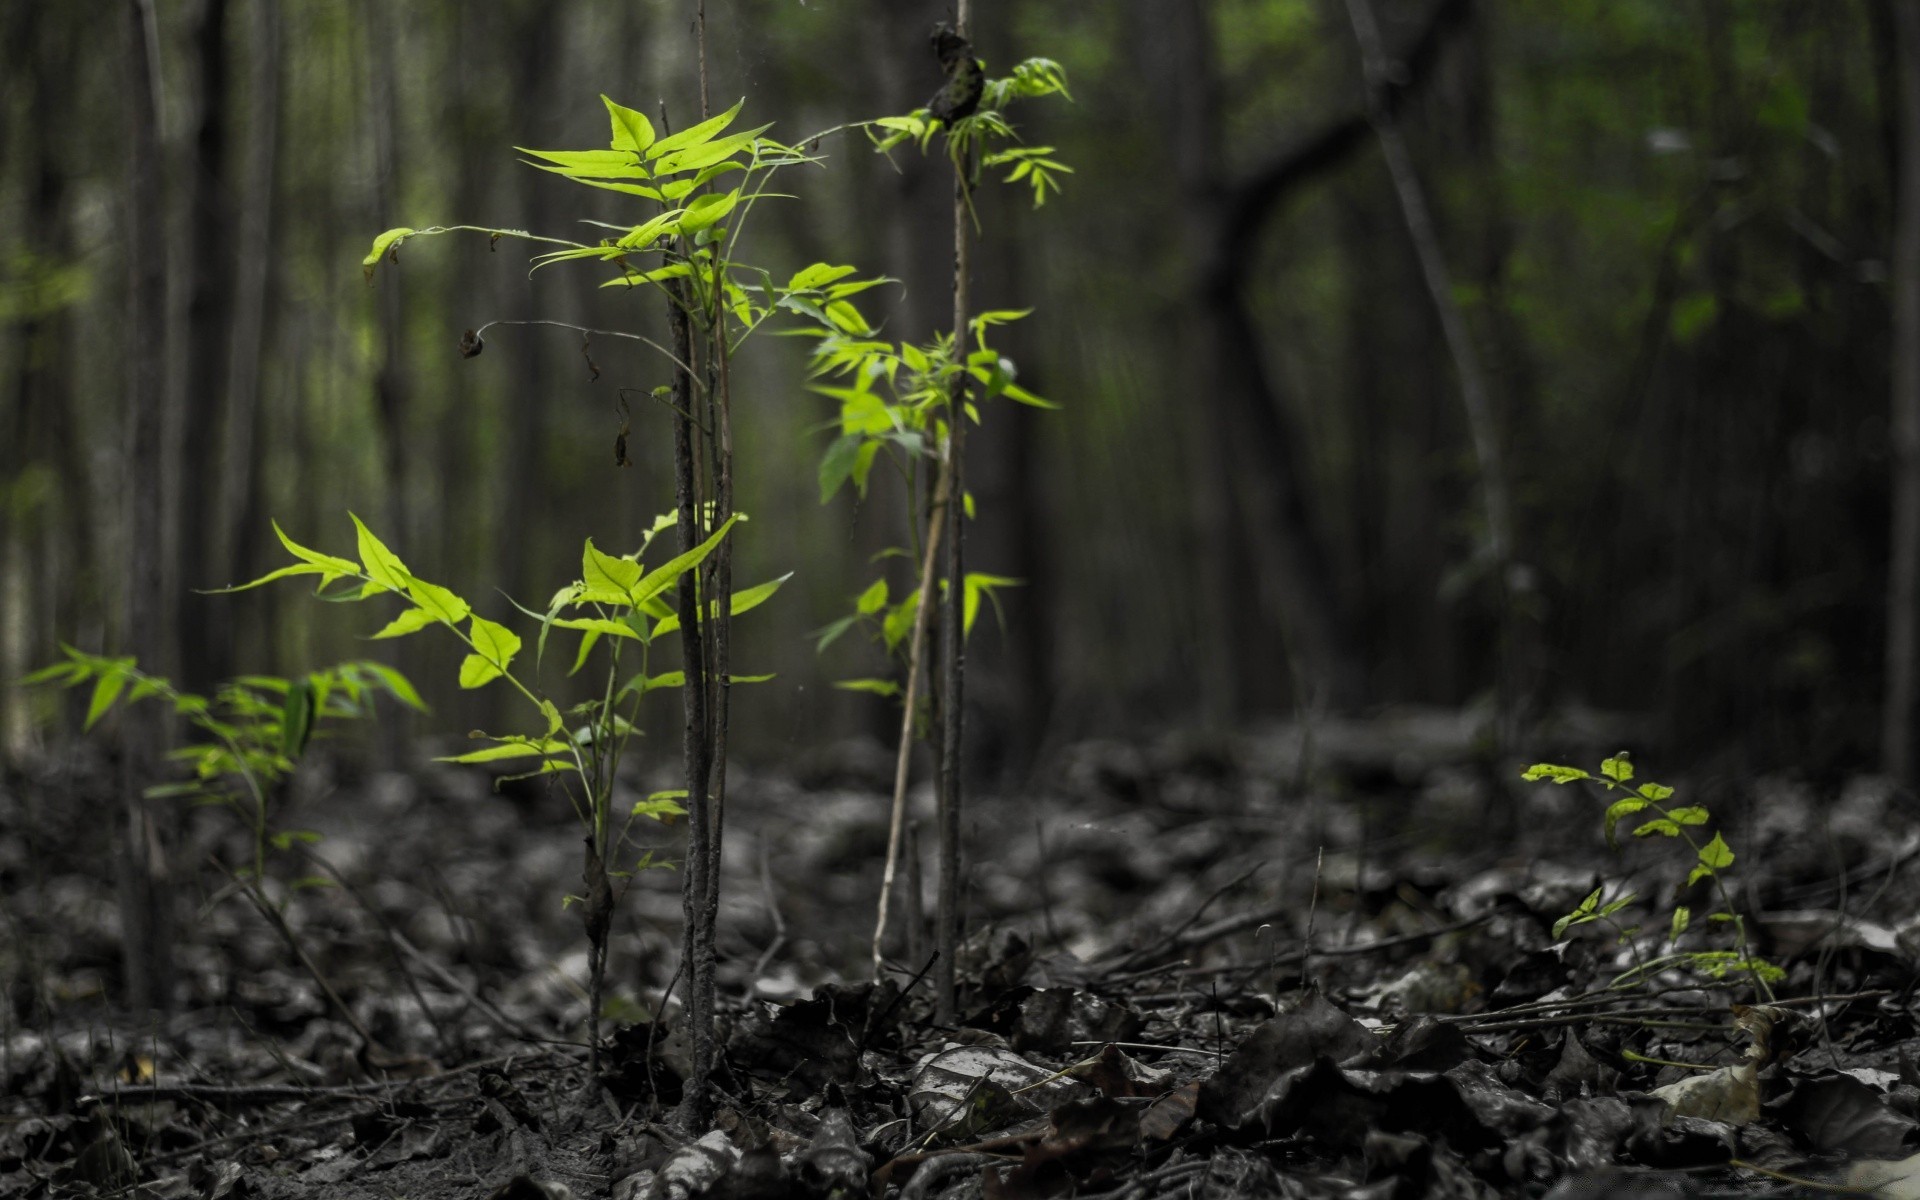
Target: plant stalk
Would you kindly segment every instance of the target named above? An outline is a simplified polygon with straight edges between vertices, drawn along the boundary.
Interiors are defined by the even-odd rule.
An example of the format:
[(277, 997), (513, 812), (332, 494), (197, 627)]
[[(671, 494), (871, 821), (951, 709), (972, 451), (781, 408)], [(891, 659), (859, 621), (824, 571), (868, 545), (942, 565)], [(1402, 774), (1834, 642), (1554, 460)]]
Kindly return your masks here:
[[(942, 620), (939, 788), (939, 855), (936, 909), (936, 947), (939, 952), (934, 981), (938, 1019), (947, 1024), (957, 1020), (956, 962), (960, 931), (960, 894), (963, 793), (961, 748), (964, 728), (965, 634), (964, 566), (966, 405), (968, 393), (967, 340), (970, 300), (971, 151), (954, 160), (952, 320), (955, 372), (948, 400), (949, 433), (947, 463), (949, 499), (944, 515), (947, 527), (945, 573), (946, 583)], [(963, 39), (970, 39), (971, 0), (958, 0), (955, 31)]]

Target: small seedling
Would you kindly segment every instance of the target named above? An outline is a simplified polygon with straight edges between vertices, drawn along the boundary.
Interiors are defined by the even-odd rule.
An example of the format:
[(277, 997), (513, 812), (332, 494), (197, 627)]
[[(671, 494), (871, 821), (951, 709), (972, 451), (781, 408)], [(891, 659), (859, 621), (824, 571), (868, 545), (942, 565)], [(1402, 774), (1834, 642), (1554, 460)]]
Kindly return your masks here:
[[(525, 769), (507, 779), (552, 776), (560, 781), (585, 835), (583, 894), (566, 900), (579, 903), (589, 944), (588, 1031), (597, 1071), (607, 950), (612, 914), (634, 873), (664, 864), (648, 849), (625, 868), (635, 822), (646, 817), (666, 823), (686, 814), (684, 790), (653, 793), (622, 812), (615, 808), (616, 777), (638, 729), (640, 700), (651, 691), (680, 687), (685, 679), (679, 670), (650, 675), (650, 652), (658, 639), (681, 630), (681, 619), (664, 598), (746, 518), (738, 513), (724, 522), (700, 545), (649, 570), (641, 561), (657, 534), (674, 526), (673, 515), (659, 517), (636, 552), (615, 557), (585, 541), (580, 578), (556, 592), (545, 611), (520, 610), (540, 623), (532, 672), (523, 663), (524, 640), (504, 624), (483, 616), (462, 595), (419, 577), (356, 516), (357, 558), (330, 556), (298, 544), (274, 526), (294, 562), (233, 590), (242, 590), (290, 576), (318, 576), (317, 596), (357, 602), (390, 595), (404, 604), (399, 614), (371, 637), (393, 639), (439, 625), (469, 650), (458, 668), (458, 685), (471, 690), (502, 680), (531, 707), (537, 733), (473, 734), (488, 746), (441, 760), (465, 764), (511, 763)], [(537, 670), (549, 636), (555, 628), (580, 634), (571, 674), (580, 672), (602, 648), (597, 696), (565, 710), (541, 687)], [(786, 576), (732, 593), (730, 613), (741, 614), (771, 598)], [(711, 621), (715, 604), (706, 603), (696, 621)], [(771, 676), (735, 677), (729, 683), (757, 682)]]
[[(873, 966), (878, 976), (902, 840), (910, 753), (916, 737), (932, 732), (939, 752), (938, 792), (940, 812), (937, 1010), (947, 1020), (955, 1014), (954, 957), (958, 946), (960, 775), (965, 640), (982, 600), (1018, 580), (963, 570), (964, 521), (974, 515), (974, 497), (966, 490), (965, 427), (980, 420), (980, 404), (1001, 395), (1039, 408), (1057, 407), (1017, 384), (1015, 363), (987, 345), (987, 328), (1026, 316), (1026, 311), (971, 312), (969, 235), (979, 228), (972, 197), (983, 170), (1002, 169), (1007, 183), (1026, 183), (1038, 208), (1071, 169), (1052, 157), (1053, 147), (1022, 147), (1004, 112), (1015, 100), (1068, 94), (1064, 70), (1052, 59), (1028, 58), (1004, 78), (988, 79), (965, 36), (967, 7), (962, 4), (959, 30), (938, 26), (933, 41), (947, 83), (924, 108), (866, 123), (868, 135), (880, 153), (909, 142), (926, 152), (939, 134), (955, 174), (953, 323), (927, 345), (882, 341), (850, 302), (813, 313), (815, 390), (839, 402), (838, 433), (820, 462), (819, 481), (823, 504), (850, 481), (864, 498), (871, 470), (882, 453), (900, 473), (913, 546), (882, 552), (905, 560), (914, 572), (908, 588), (896, 598), (884, 574), (858, 595), (852, 612), (816, 634), (822, 650), (855, 625), (867, 625), (898, 665), (899, 677), (846, 679), (837, 686), (898, 698), (903, 709), (897, 749), (888, 848), (872, 941)], [(936, 666), (925, 671), (939, 726), (919, 710), (921, 678), (933, 609), (944, 612)]]
[(66, 659), (26, 676), (25, 684), (92, 685), (84, 727), (90, 730), (115, 707), (150, 699), (167, 705), (197, 733), (195, 742), (171, 751), (168, 759), (187, 769), (189, 777), (146, 787), (147, 798), (169, 798), (225, 809), (249, 835), (249, 861), (236, 867), (220, 865), (247, 899), (272, 926), (346, 1020), (369, 1044), (372, 1036), (334, 991), (285, 920), (285, 905), (295, 892), (331, 885), (325, 876), (303, 875), (286, 880), (279, 899), (269, 890), (268, 855), (321, 841), (314, 831), (279, 827), (281, 790), (325, 722), (369, 718), (380, 693), (423, 712), (425, 707), (413, 685), (396, 669), (374, 662), (347, 662), (292, 679), (262, 675), (241, 676), (220, 686), (211, 697), (180, 691), (169, 680), (141, 671), (135, 658), (92, 655), (63, 645)]
[(1579, 768), (1545, 763), (1534, 764), (1524, 772), (1523, 779), (1557, 784), (1586, 783), (1597, 786), (1609, 801), (1602, 824), (1609, 848), (1618, 853), (1618, 825), (1627, 818), (1645, 817), (1631, 832), (1635, 838), (1665, 837), (1683, 842), (1694, 855), (1684, 886), (1710, 880), (1718, 906), (1706, 919), (1732, 928), (1734, 949), (1679, 949), (1680, 940), (1692, 924), (1691, 908), (1677, 904), (1666, 918), (1665, 954), (1644, 961), (1639, 958), (1639, 925), (1623, 925), (1615, 919), (1634, 904), (1635, 895), (1596, 887), (1575, 909), (1555, 922), (1552, 933), (1557, 940), (1578, 925), (1599, 921), (1613, 927), (1635, 956), (1637, 965), (1614, 981), (1616, 986), (1631, 986), (1671, 966), (1685, 966), (1718, 980), (1733, 972), (1748, 975), (1764, 997), (1772, 999), (1771, 984), (1786, 977), (1781, 967), (1752, 955), (1742, 915), (1734, 907), (1723, 876), (1735, 861), (1735, 853), (1718, 830), (1703, 842), (1700, 834), (1711, 818), (1705, 806), (1670, 804), (1675, 789), (1653, 782), (1634, 783), (1634, 766), (1625, 751), (1603, 760), (1599, 777)]

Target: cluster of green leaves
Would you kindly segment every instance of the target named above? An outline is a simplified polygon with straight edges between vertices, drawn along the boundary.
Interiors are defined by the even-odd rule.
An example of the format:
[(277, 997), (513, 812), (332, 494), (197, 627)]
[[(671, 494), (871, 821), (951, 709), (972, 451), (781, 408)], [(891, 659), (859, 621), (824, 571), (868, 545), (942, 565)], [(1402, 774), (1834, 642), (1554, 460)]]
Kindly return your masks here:
[[(1735, 853), (1718, 830), (1703, 842), (1698, 832), (1711, 818), (1705, 806), (1669, 804), (1675, 789), (1649, 780), (1637, 784), (1630, 756), (1624, 751), (1603, 760), (1598, 777), (1581, 768), (1545, 763), (1534, 764), (1524, 772), (1523, 779), (1558, 784), (1585, 783), (1598, 786), (1608, 801), (1602, 824), (1609, 848), (1618, 852), (1618, 825), (1629, 818), (1644, 818), (1631, 831), (1635, 838), (1663, 837), (1683, 841), (1694, 857), (1686, 879), (1687, 888), (1709, 879), (1719, 905), (1707, 919), (1732, 928), (1736, 949), (1679, 949), (1679, 941), (1693, 923), (1690, 906), (1676, 904), (1666, 922), (1667, 955), (1639, 963), (1622, 980), (1642, 979), (1660, 968), (1681, 963), (1719, 980), (1734, 971), (1750, 976), (1762, 992), (1770, 994), (1769, 985), (1785, 977), (1780, 967), (1750, 954), (1743, 918), (1735, 908), (1722, 877), (1735, 861)], [(1554, 938), (1563, 938), (1569, 929), (1592, 922), (1603, 922), (1617, 929), (1622, 942), (1635, 947), (1640, 926), (1623, 926), (1615, 919), (1637, 900), (1631, 892), (1608, 896), (1605, 885), (1595, 889), (1571, 912), (1554, 922)]]
[(883, 152), (910, 141), (925, 152), (936, 132), (947, 131), (946, 148), (955, 164), (967, 164), (976, 146), (982, 150), (978, 163), (980, 170), (1004, 169), (1004, 183), (1026, 182), (1032, 191), (1035, 207), (1043, 205), (1049, 191), (1060, 192), (1059, 175), (1072, 173), (1072, 168), (1054, 158), (1054, 146), (1019, 146), (1017, 133), (1003, 114), (1015, 100), (1057, 95), (1071, 99), (1063, 66), (1051, 59), (1035, 57), (1019, 62), (1008, 76), (986, 79), (978, 110), (947, 125), (922, 107), (904, 115), (877, 119), (869, 125), (869, 135), (877, 149)]
[[(969, 350), (956, 356), (954, 335), (945, 332), (924, 345), (876, 338), (873, 326), (844, 295), (828, 306), (787, 305), (814, 322), (799, 333), (817, 339), (811, 359), (814, 391), (837, 402), (836, 435), (821, 459), (818, 474), (821, 503), (827, 503), (849, 483), (864, 500), (874, 465), (884, 458), (898, 472), (910, 498), (928, 484), (921, 470), (944, 454), (954, 420), (981, 421), (980, 405), (999, 396), (1043, 410), (1060, 406), (1019, 385), (1017, 364), (990, 344), (988, 330), (1026, 317), (1032, 310), (989, 310), (968, 320)], [(1070, 168), (1050, 158), (1052, 147), (1021, 147), (1003, 112), (1015, 99), (1059, 95), (1070, 99), (1064, 71), (1054, 60), (1033, 57), (1017, 65), (1009, 76), (986, 80), (979, 109), (949, 126), (922, 109), (868, 123), (868, 135), (881, 153), (910, 140), (925, 152), (935, 134), (945, 131), (948, 156), (964, 171), (978, 148), (981, 167), (1007, 166), (1005, 183), (1029, 182), (1037, 208)], [(897, 595), (884, 573), (858, 595), (851, 612), (816, 631), (817, 647), (823, 651), (854, 627), (865, 627), (892, 657), (901, 655), (924, 591), (919, 578)], [(983, 598), (997, 603), (996, 590), (1020, 582), (1004, 576), (969, 571), (962, 586), (963, 633), (971, 632)], [(893, 679), (860, 678), (840, 681), (838, 687), (897, 697), (904, 689)], [(900, 558), (919, 568), (918, 546), (884, 549), (876, 560)], [(854, 273), (851, 267), (833, 267), (818, 280), (796, 276), (792, 284), (830, 282)], [(959, 497), (966, 518), (976, 515), (971, 492)]]
[[(631, 807), (617, 836), (611, 836), (613, 780), (638, 724), (637, 706), (646, 693), (683, 684), (682, 671), (648, 674), (649, 652), (657, 639), (678, 631), (682, 622), (666, 603), (667, 591), (711, 553), (745, 516), (733, 516), (697, 547), (648, 570), (641, 560), (657, 534), (674, 524), (669, 514), (658, 518), (636, 552), (615, 557), (585, 541), (580, 578), (556, 592), (545, 611), (520, 610), (540, 622), (533, 670), (516, 669), (525, 641), (507, 626), (479, 614), (468, 600), (446, 587), (420, 578), (356, 516), (352, 517), (357, 537), (357, 559), (324, 554), (296, 543), (275, 525), (275, 531), (295, 561), (231, 591), (244, 590), (290, 576), (318, 576), (317, 596), (357, 602), (388, 595), (403, 602), (402, 610), (371, 637), (390, 640), (439, 625), (468, 648), (457, 675), (460, 687), (473, 689), (501, 680), (522, 696), (537, 716), (538, 733), (474, 734), (489, 745), (442, 761), (470, 764), (531, 760), (516, 778), (560, 772), (579, 782), (566, 790), (582, 823), (599, 840), (619, 847), (635, 818), (649, 817), (667, 821), (684, 814), (684, 791), (657, 792)], [(606, 676), (600, 695), (564, 710), (539, 686), (538, 667), (554, 628), (581, 635), (570, 674), (578, 673), (604, 640)], [(764, 603), (785, 581), (785, 576), (734, 593), (729, 611), (738, 614)], [(631, 675), (623, 653), (631, 648), (639, 660)], [(733, 682), (755, 682), (770, 676), (734, 677)], [(637, 865), (655, 865), (649, 852)]]
[[(625, 193), (658, 203), (660, 211), (635, 225), (606, 227), (611, 233), (595, 243), (535, 235), (523, 230), (460, 225), (389, 229), (376, 237), (363, 263), (370, 279), (379, 262), (412, 238), (461, 231), (487, 233), (494, 242), (505, 236), (561, 248), (536, 255), (533, 268), (569, 261), (599, 261), (615, 268), (605, 287), (658, 286), (693, 315), (711, 318), (724, 311), (738, 321), (729, 346), (734, 347), (776, 311), (816, 300), (814, 285), (793, 283), (778, 288), (764, 270), (734, 262), (730, 256), (745, 219), (759, 199), (774, 197), (766, 188), (776, 168), (819, 161), (796, 148), (763, 136), (768, 126), (727, 134), (745, 101), (714, 117), (673, 134), (658, 136), (649, 118), (602, 95), (612, 126), (607, 150), (522, 150), (531, 165), (589, 187)], [(828, 302), (885, 280), (843, 286)], [(716, 183), (737, 174), (738, 182), (722, 191)], [(827, 268), (818, 265), (798, 273), (796, 281)], [(739, 283), (736, 270), (759, 282)]]
[[(867, 321), (844, 299), (839, 310), (821, 310), (815, 329), (803, 331), (818, 338), (812, 360), (815, 391), (838, 402), (840, 411), (832, 426), (838, 433), (821, 460), (818, 477), (822, 504), (850, 483), (864, 499), (875, 462), (884, 461), (897, 471), (910, 493), (924, 482), (921, 467), (934, 461), (948, 438), (951, 400), (961, 375), (979, 387), (979, 403), (1004, 395), (1022, 404), (1049, 409), (1059, 406), (1016, 384), (1017, 365), (988, 344), (987, 329), (1024, 317), (1025, 311), (988, 311), (969, 322), (974, 346), (963, 365), (955, 361), (951, 336), (941, 336), (925, 346), (874, 339)], [(861, 592), (851, 613), (825, 626), (815, 636), (822, 651), (856, 625), (865, 625), (890, 654), (898, 652), (913, 624), (921, 593), (917, 584), (896, 597), (884, 574)], [(1017, 580), (985, 573), (967, 573), (963, 598), (963, 629), (970, 633), (983, 598), (993, 600), (996, 588), (1017, 585)], [(894, 696), (902, 690), (896, 681), (869, 678), (841, 681), (840, 687)], [(917, 564), (917, 555), (909, 548), (894, 547), (881, 552), (880, 559), (902, 558)], [(980, 410), (973, 399), (963, 401), (966, 418), (979, 424)], [(975, 515), (971, 494), (962, 497), (966, 516)]]
[[(186, 778), (150, 785), (145, 795), (226, 807), (248, 829), (253, 842), (252, 864), (239, 870), (242, 878), (256, 883), (264, 879), (266, 851), (319, 840), (312, 831), (275, 829), (274, 803), (279, 786), (293, 771), (324, 722), (372, 717), (375, 697), (383, 694), (422, 712), (426, 708), (412, 684), (394, 668), (371, 661), (347, 662), (292, 679), (251, 674), (224, 683), (210, 697), (179, 690), (167, 679), (142, 672), (135, 658), (94, 655), (63, 645), (65, 659), (27, 676), (23, 683), (75, 687), (92, 684), (84, 727), (90, 729), (117, 706), (151, 699), (164, 703), (200, 735), (195, 741), (171, 751), (167, 757), (189, 772)], [(324, 883), (324, 878), (295, 879), (294, 888)]]

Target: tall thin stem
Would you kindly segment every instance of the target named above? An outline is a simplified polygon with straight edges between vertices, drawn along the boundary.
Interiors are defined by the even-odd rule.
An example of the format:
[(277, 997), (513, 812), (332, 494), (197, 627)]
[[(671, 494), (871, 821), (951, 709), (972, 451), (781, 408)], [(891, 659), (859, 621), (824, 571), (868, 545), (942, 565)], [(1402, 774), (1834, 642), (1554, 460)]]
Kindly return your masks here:
[[(942, 617), (941, 761), (939, 765), (939, 864), (936, 909), (936, 947), (935, 990), (938, 1015), (944, 1023), (957, 1019), (956, 965), (960, 928), (960, 895), (963, 788), (961, 773), (964, 708), (965, 641), (964, 612), (965, 449), (968, 393), (967, 348), (970, 295), (971, 172), (973, 155), (970, 149), (954, 159), (952, 321), (954, 374), (947, 406), (949, 432), (947, 462), (949, 499), (944, 516), (947, 527), (944, 607)], [(972, 0), (958, 0), (955, 32), (964, 41), (970, 38)]]
[(926, 542), (920, 563), (919, 588), (914, 620), (907, 644), (908, 662), (900, 733), (898, 738), (887, 854), (872, 941), (872, 958), (876, 980), (882, 968), (882, 945), (888, 922), (890, 902), (897, 875), (904, 825), (905, 804), (913, 743), (914, 720), (922, 661), (937, 553), (945, 523), (950, 477), (946, 462), (938, 473), (928, 512)]

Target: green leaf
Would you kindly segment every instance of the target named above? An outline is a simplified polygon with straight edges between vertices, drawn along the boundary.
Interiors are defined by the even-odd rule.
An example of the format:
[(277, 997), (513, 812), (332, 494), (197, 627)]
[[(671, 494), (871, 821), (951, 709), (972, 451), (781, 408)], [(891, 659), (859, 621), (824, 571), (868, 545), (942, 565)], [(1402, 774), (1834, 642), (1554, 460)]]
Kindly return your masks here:
[(470, 623), (470, 637), (475, 651), (463, 661), (460, 672), (460, 685), (464, 688), (476, 688), (505, 673), (522, 644), (521, 639), (506, 627), (476, 615)]
[(857, 457), (865, 440), (860, 433), (847, 433), (834, 440), (821, 460), (818, 475), (821, 504), (827, 503), (852, 474)]
[(675, 688), (684, 686), (685, 678), (685, 670), (673, 670), (656, 675), (636, 679), (643, 693), (663, 689)]
[(1589, 772), (1577, 768), (1545, 763), (1538, 763), (1529, 767), (1523, 774), (1522, 779), (1529, 781), (1545, 780), (1560, 785), (1593, 778)]
[(850, 615), (839, 619), (816, 631), (811, 635), (816, 641), (816, 653), (823, 652), (859, 620), (858, 615)]
[(801, 291), (818, 289), (854, 273), (856, 268), (852, 266), (834, 266), (821, 262), (817, 262), (793, 274), (785, 288), (789, 291)]
[(583, 582), (591, 589), (604, 592), (609, 591), (619, 594), (630, 604), (634, 586), (641, 577), (642, 569), (639, 563), (627, 559), (610, 556), (598, 550), (590, 538), (586, 541), (582, 559)]
[(969, 633), (975, 621), (982, 596), (991, 597), (997, 588), (1021, 586), (1021, 580), (980, 573), (968, 573), (965, 578), (963, 597), (963, 633)]
[(1661, 802), (1671, 797), (1675, 793), (1673, 788), (1649, 782), (1640, 785), (1636, 790), (1639, 795), (1653, 802)]
[[(252, 589), (283, 578), (302, 575), (317, 574), (325, 576), (322, 585), (340, 576), (324, 567), (308, 563), (298, 563), (279, 568), (261, 577), (243, 584), (206, 590), (207, 594), (229, 594)], [(350, 571), (358, 569), (353, 564), (349, 564)]]
[(281, 715), (281, 739), (280, 752), (290, 759), (297, 759), (304, 753), (313, 731), (316, 713), (316, 689), (310, 679), (288, 687)]
[(433, 619), (450, 624), (454, 624), (466, 618), (471, 610), (468, 602), (447, 588), (410, 577), (406, 592), (420, 610), (427, 611)]
[(358, 573), (358, 565), (351, 560), (328, 555), (311, 550), (293, 541), (276, 522), (271, 522), (273, 530), (284, 547), (297, 558), (343, 575), (351, 575)]
[(1572, 925), (1583, 923), (1592, 919), (1594, 911), (1598, 904), (1603, 889), (1596, 888), (1571, 912), (1560, 918), (1552, 927), (1552, 935), (1557, 940), (1563, 936), (1566, 929)]
[(19, 682), (21, 686), (33, 686), (55, 681), (61, 682), (63, 686), (71, 686), (85, 677), (85, 668), (70, 662), (52, 664), (39, 669), (23, 677)]
[(705, 143), (731, 123), (744, 105), (744, 98), (724, 113), (656, 141), (645, 152), (645, 157), (651, 161), (674, 151)]
[(594, 618), (557, 618), (551, 623), (555, 627), (577, 631), (604, 634), (631, 640), (643, 640), (630, 625), (622, 621), (599, 617)]
[(400, 637), (417, 632), (436, 623), (435, 615), (422, 608), (412, 608), (404, 611), (397, 616), (386, 626), (372, 636), (374, 640)]
[[(794, 574), (790, 572), (780, 577), (748, 588), (733, 591), (729, 606), (729, 615), (739, 615), (761, 605), (775, 593)], [(680, 622), (677, 614), (670, 614), (659, 621), (651, 631), (650, 638), (657, 638), (665, 634), (677, 631), (680, 627)], [(705, 607), (707, 618), (711, 618), (717, 609), (717, 601), (709, 601)]]
[(374, 239), (370, 253), (363, 260), (363, 266), (370, 269), (376, 267), (384, 255), (417, 231), (410, 227), (396, 227), (383, 232)]
[(602, 635), (601, 631), (589, 629), (583, 636), (577, 650), (575, 662), (569, 670), (569, 675), (577, 674), (585, 665), (593, 649)]
[(669, 824), (673, 817), (686, 816), (686, 810), (680, 802), (689, 795), (684, 788), (657, 792), (636, 803), (631, 811), (634, 817), (646, 816)]
[(356, 514), (349, 514), (357, 530), (358, 547), (363, 573), (376, 584), (388, 590), (405, 593), (411, 576), (403, 562), (374, 535)]
[(705, 559), (737, 522), (745, 519), (745, 514), (736, 513), (700, 545), (670, 560), (641, 579), (632, 591), (637, 604), (665, 590), (682, 574)]
[(651, 123), (644, 114), (618, 104), (602, 93), (601, 97), (609, 112), (612, 129), (611, 145), (614, 150), (637, 153), (646, 151), (655, 144), (655, 134)]
[(403, 704), (422, 712), (429, 710), (410, 681), (396, 669), (373, 661), (354, 664), (372, 674), (386, 690)]
[(737, 189), (724, 194), (711, 194), (695, 197), (687, 206), (679, 221), (679, 227), (683, 233), (692, 233), (709, 227), (728, 215), (738, 203), (740, 196)]
[(862, 615), (872, 615), (885, 607), (889, 598), (889, 587), (885, 577), (877, 580), (864, 591), (856, 602), (856, 611)]
[(757, 129), (740, 133), (662, 157), (654, 163), (654, 170), (663, 175), (674, 174), (705, 169), (717, 165), (743, 150), (750, 149), (757, 136), (771, 126), (763, 126)]
[(1601, 766), (1602, 773), (1605, 778), (1621, 783), (1631, 781), (1634, 773), (1629, 754), (1624, 751), (1604, 760)]
[(120, 696), (127, 682), (127, 675), (120, 671), (113, 671), (99, 677), (91, 696), (83, 728), (89, 730), (100, 720)]
[(902, 692), (900, 684), (895, 681), (875, 678), (860, 678), (837, 681), (832, 685), (837, 689), (875, 694), (885, 696), (899, 696)]
[(433, 761), (466, 764), (489, 762), (528, 757), (549, 757), (566, 753), (568, 749), (566, 742), (556, 739), (511, 738), (501, 740), (498, 744), (457, 756), (436, 757)]
[(920, 600), (920, 593), (916, 590), (908, 593), (904, 599), (889, 612), (883, 621), (883, 638), (889, 651), (895, 649), (911, 629)]
[(1672, 914), (1669, 937), (1669, 941), (1677, 941), (1690, 924), (1690, 909), (1686, 906), (1677, 906)]
[(653, 173), (637, 161), (633, 152), (618, 149), (575, 151), (551, 151), (515, 146), (517, 152), (547, 161), (527, 164), (570, 177), (652, 179)]
[(1698, 863), (1691, 871), (1687, 881), (1689, 886), (1730, 866), (1734, 861), (1736, 855), (1717, 832), (1708, 844), (1700, 848), (1698, 855)]
[(1604, 825), (1605, 834), (1609, 848), (1618, 851), (1616, 827), (1620, 821), (1629, 816), (1639, 813), (1648, 807), (1649, 802), (1638, 797), (1629, 797), (1613, 802), (1606, 811)]

